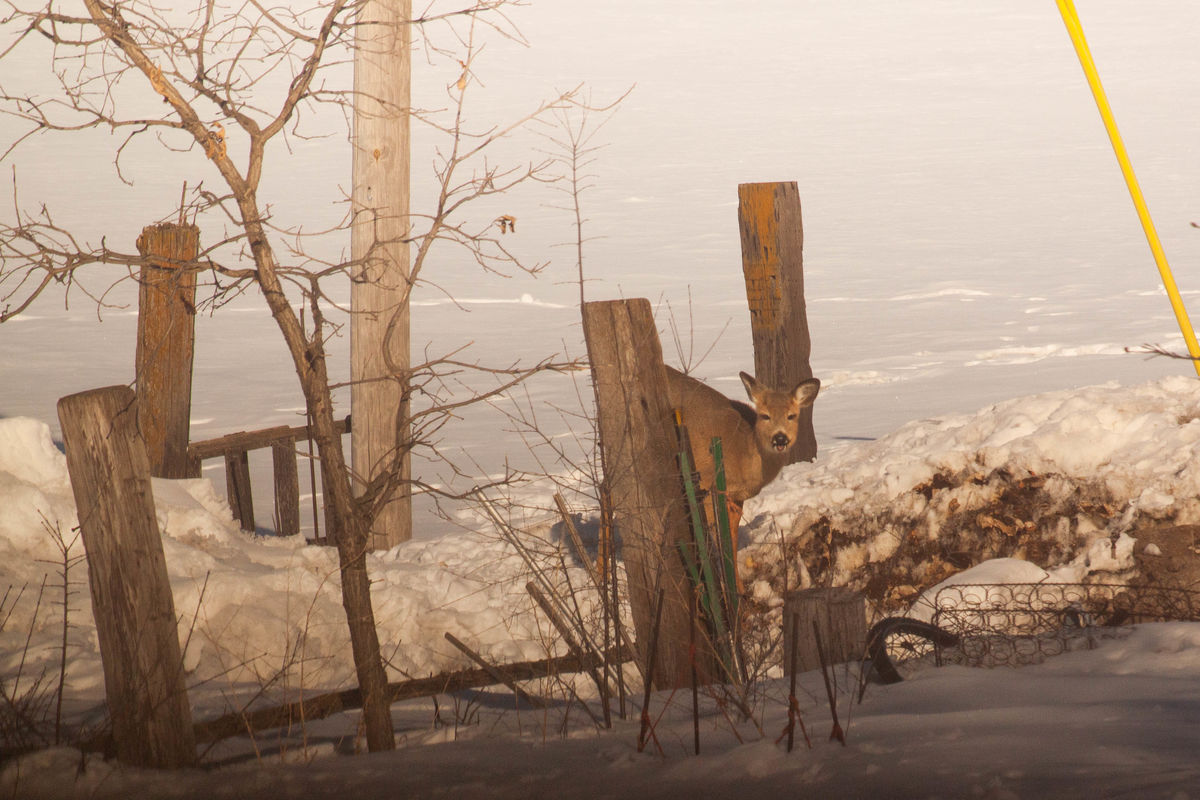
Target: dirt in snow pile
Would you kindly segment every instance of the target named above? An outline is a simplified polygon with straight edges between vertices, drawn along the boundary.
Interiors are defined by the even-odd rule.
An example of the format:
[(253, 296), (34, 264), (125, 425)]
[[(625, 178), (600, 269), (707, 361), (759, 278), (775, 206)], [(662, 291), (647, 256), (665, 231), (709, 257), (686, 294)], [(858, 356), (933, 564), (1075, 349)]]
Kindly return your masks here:
[(1130, 580), (1140, 573), (1182, 585), (1196, 582), (1186, 563), (1197, 554), (1186, 526), (1200, 523), (1200, 405), (1195, 381), (1177, 376), (1133, 387), (1110, 384), (1007, 400), (974, 413), (917, 420), (881, 438), (827, 450), (814, 463), (793, 465), (751, 502), (742, 560), (753, 601), (775, 608), (785, 590), (814, 585), (850, 586), (862, 590), (878, 613), (902, 612), (921, 591), (960, 571), (995, 557), (1017, 557), (1054, 572), (1057, 580)]

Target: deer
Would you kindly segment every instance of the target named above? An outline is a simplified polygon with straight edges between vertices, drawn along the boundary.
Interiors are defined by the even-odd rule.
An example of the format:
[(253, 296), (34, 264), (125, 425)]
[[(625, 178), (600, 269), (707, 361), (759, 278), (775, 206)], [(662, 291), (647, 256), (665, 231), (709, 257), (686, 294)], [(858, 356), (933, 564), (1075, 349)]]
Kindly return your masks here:
[(752, 406), (728, 397), (698, 380), (668, 366), (666, 370), (669, 403), (680, 410), (692, 443), (695, 468), (700, 477), (700, 487), (712, 495), (715, 483), (715, 464), (708, 445), (715, 436), (721, 438), (726, 482), (726, 498), (734, 558), (734, 571), (738, 592), (743, 591), (736, 556), (738, 532), (744, 502), (757, 494), (776, 477), (787, 463), (798, 436), (800, 410), (813, 404), (820, 389), (820, 381), (815, 378), (804, 379), (789, 391), (766, 386), (744, 371), (738, 373)]

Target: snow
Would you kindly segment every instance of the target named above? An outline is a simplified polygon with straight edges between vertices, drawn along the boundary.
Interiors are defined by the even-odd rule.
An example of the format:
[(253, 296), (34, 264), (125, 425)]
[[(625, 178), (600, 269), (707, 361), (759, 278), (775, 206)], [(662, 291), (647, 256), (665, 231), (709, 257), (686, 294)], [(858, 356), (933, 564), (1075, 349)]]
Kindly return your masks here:
[[(832, 514), (851, 500), (856, 510), (882, 510), (898, 502), (900, 496), (939, 472), (990, 471), (1001, 467), (1033, 474), (1058, 473), (1101, 481), (1124, 501), (1136, 501), (1141, 512), (1186, 523), (1200, 520), (1200, 476), (1193, 466), (1200, 447), (1200, 425), (1192, 419), (1198, 399), (1193, 378), (1178, 376), (1138, 386), (1102, 385), (1005, 401), (971, 415), (952, 415), (910, 423), (876, 441), (836, 449), (813, 464), (787, 467), (788, 474), (804, 473), (804, 481), (780, 481), (770, 486), (749, 504), (747, 515), (752, 516), (761, 503)], [(779, 522), (786, 525), (791, 519), (784, 515)]]
[[(814, 745), (789, 754), (773, 742), (786, 721), (786, 686), (777, 669), (755, 689), (761, 734), (749, 722), (730, 722), (712, 698), (704, 699), (701, 760), (691, 756), (690, 708), (682, 695), (654, 694), (651, 713), (669, 708), (657, 731), (664, 754), (636, 753), (637, 715), (599, 733), (576, 711), (566, 737), (557, 732), (564, 706), (547, 712), (519, 711), (502, 701), (483, 701), (477, 721), (449, 730), (432, 726), (429, 701), (398, 704), (393, 716), (407, 743), (399, 753), (346, 758), (327, 742), (353, 736), (353, 713), (314, 725), (300, 762), (265, 752), (258, 761), (169, 776), (89, 759), (80, 776), (80, 753), (67, 749), (43, 751), (8, 765), (0, 782), (23, 797), (249, 796), (264, 786), (276, 797), (321, 797), (326, 790), (378, 797), (400, 794), (515, 797), (541, 792), (567, 797), (675, 796), (737, 797), (749, 781), (759, 790), (858, 793), (885, 791), (890, 796), (1094, 796), (1186, 796), (1200, 775), (1192, 756), (1200, 738), (1200, 623), (1142, 624), (1085, 652), (1071, 652), (1022, 669), (929, 668), (900, 686), (869, 686), (862, 705), (851, 702), (858, 667), (838, 667), (839, 713), (849, 735), (846, 747), (827, 741), (831, 720), (819, 673), (802, 675), (801, 710)], [(180, 623), (191, 699), (198, 717), (212, 715), (271, 680), (270, 699), (353, 684), (333, 550), (240, 531), (209, 480), (154, 481), (155, 501)], [(1184, 465), (1197, 441), (1176, 413), (1191, 385), (1189, 379), (1173, 378), (1127, 389), (1105, 386), (1007, 401), (976, 413), (912, 423), (888, 437), (849, 445), (815, 465), (794, 468), (754, 502), (753, 540), (805, 507), (888, 504), (896, 493), (965, 458), (992, 458), (1001, 446), (1011, 467), (1020, 468), (1020, 455), (1070, 477), (1100, 473), (1112, 485), (1158, 487), (1156, 509), (1192, 514), (1197, 488), (1147, 455), (1145, 436)], [(442, 638), (448, 631), (497, 662), (543, 658), (553, 646), (520, 588), (528, 576), (509, 545), (493, 535), (461, 533), (369, 556), (377, 618), (394, 680), (466, 665)], [(0, 583), (38, 584), (38, 573), (55, 573), (42, 517), (65, 532), (76, 524), (64, 463), (43, 423), (18, 417), (0, 421), (0, 486), (12, 499), (0, 514), (4, 552)], [(926, 598), (950, 583), (1071, 582), (1128, 571), (1135, 541), (1099, 529), (1071, 561), (1050, 570), (1017, 558), (991, 559), (928, 590)], [(102, 675), (85, 591), (74, 602), (67, 686), (78, 704), (93, 705), (102, 699)], [(18, 602), (0, 637), (5, 669), (11, 673), (27, 632), (34, 631), (26, 661), (34, 668), (53, 665), (56, 615)], [(860, 562), (890, 555), (869, 545), (857, 551)], [(545, 525), (526, 534), (533, 544), (551, 544)], [(921, 510), (933, 529), (941, 523), (937, 507)], [(929, 601), (915, 603), (912, 616), (929, 618)], [(219, 752), (228, 760), (246, 745), (225, 744)], [(760, 581), (758, 599), (779, 603)], [(573, 581), (583, 586), (582, 569), (572, 567)], [(851, 487), (852, 498), (830, 487)]]
[[(750, 358), (733, 212), (737, 182), (797, 179), (804, 203), (806, 271), (814, 370), (824, 383), (816, 408), (818, 461), (792, 468), (747, 507), (743, 562), (763, 576), (749, 588), (763, 606), (779, 605), (778, 538), (800, 542), (818, 517), (849, 533), (835, 560), (838, 583), (903, 552), (899, 533), (939, 538), (954, 509), (985, 509), (999, 491), (990, 474), (1040, 480), (1052, 501), (1089, 491), (1116, 511), (1109, 520), (1076, 514), (1046, 523), (1064, 549), (1052, 564), (1003, 557), (945, 579), (960, 582), (1108, 579), (1128, 574), (1139, 525), (1200, 522), (1200, 399), (1187, 364), (1124, 354), (1144, 342), (1183, 347), (1053, 3), (817, 2), (770, 0), (745, 15), (715, 3), (555, 0), (520, 14), (531, 48), (496, 41), (477, 67), (489, 78), (478, 119), (492, 121), (583, 78), (602, 96), (638, 87), (604, 130), (594, 191), (587, 195), (589, 296), (651, 296), (665, 331), (668, 308), (688, 310), (699, 352), (729, 326), (698, 374), (732, 395)], [(1195, 797), (1200, 783), (1200, 623), (1142, 624), (1081, 650), (1018, 669), (932, 668), (897, 686), (869, 686), (861, 706), (850, 701), (855, 670), (836, 669), (846, 746), (828, 741), (831, 719), (821, 676), (803, 674), (798, 700), (814, 745), (788, 753), (775, 743), (787, 711), (787, 684), (775, 673), (756, 687), (758, 730), (704, 697), (700, 759), (691, 754), (691, 710), (684, 696), (652, 696), (663, 755), (636, 752), (637, 716), (598, 733), (578, 709), (516, 710), (504, 689), (396, 705), (399, 752), (346, 758), (356, 747), (354, 713), (311, 724), (300, 734), (226, 743), (209, 753), (207, 770), (157, 774), (55, 747), (2, 766), (0, 797), (628, 797), (784, 795), (875, 797)], [(262, 704), (353, 684), (333, 551), (237, 529), (220, 491), (204, 479), (153, 483), (196, 718), (210, 717), (266, 691)], [(55, 445), (57, 397), (132, 378), (133, 311), (96, 308), (76, 294), (68, 309), (47, 302), (0, 330), (0, 587), (14, 586), (0, 640), (0, 675), (53, 673), (59, 637), (55, 566), (82, 553), (65, 461)], [(428, 518), (412, 543), (368, 557), (379, 629), (392, 680), (468, 665), (442, 637), (448, 631), (497, 663), (543, 657), (557, 645), (524, 592), (524, 563), (478, 516), (463, 511), (453, 526)], [(1197, 130), (1200, 57), (1194, 43), (1200, 6), (1180, 0), (1079, 2), (1081, 17), (1186, 300), (1195, 303)], [(502, 364), (581, 348), (571, 264), (556, 265), (543, 280), (481, 276), (446, 255), (437, 265), (440, 288), (416, 296), (416, 338), (442, 353), (471, 340), (482, 360)], [(192, 438), (298, 422), (296, 384), (259, 299), (247, 296), (199, 322)], [(111, 141), (39, 139), (18, 152), (23, 201), (52, 203), (57, 218), (127, 243), (177, 201), (180, 181), (165, 161), (126, 159), (140, 194), (93, 172), (111, 159)], [(263, 185), (276, 217), (317, 229), (339, 195), (349, 161), (344, 142), (295, 140), (284, 173)], [(104, 686), (82, 565), (72, 567), (67, 717), (95, 721)], [(523, 457), (497, 417), (477, 413), (453, 427), (443, 447), (465, 451), (484, 473)], [(574, 234), (544, 196), (515, 196), (504, 210), (523, 220), (513, 246), (540, 259)], [(537, 402), (573, 409), (576, 383), (557, 375), (530, 387)], [(560, 543), (534, 513), (516, 521), (546, 553)], [(919, 489), (939, 475), (957, 480), (927, 497)], [(417, 92), (438, 90), (443, 76), (430, 68)], [(65, 171), (84, 176), (60, 196)], [(331, 352), (344, 363), (345, 339), (331, 340)], [(514, 141), (520, 154), (546, 144)], [(107, 297), (129, 302), (128, 284)]]

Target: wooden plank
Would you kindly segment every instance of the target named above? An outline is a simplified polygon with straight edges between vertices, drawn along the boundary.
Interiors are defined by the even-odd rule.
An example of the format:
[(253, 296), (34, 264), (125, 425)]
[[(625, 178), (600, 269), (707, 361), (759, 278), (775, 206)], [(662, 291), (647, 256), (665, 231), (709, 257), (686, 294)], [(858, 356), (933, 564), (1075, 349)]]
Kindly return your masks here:
[[(784, 645), (783, 652), (795, 655), (784, 664), (785, 674), (790, 674), (792, 662), (800, 672), (822, 668), (821, 658), (815, 638), (812, 634), (814, 623), (820, 632), (829, 664), (860, 661), (864, 655), (866, 644), (866, 611), (865, 600), (861, 594), (847, 587), (831, 587), (803, 590), (790, 593), (784, 598), (783, 619)], [(792, 636), (795, 629), (800, 632), (793, 652)], [(793, 626), (792, 618), (799, 618)]]
[[(253, 497), (249, 474), (247, 451), (267, 447), (273, 448), (275, 513), (280, 535), (291, 535), (299, 532), (299, 492), (295, 440), (308, 437), (310, 433), (307, 426), (278, 426), (261, 430), (237, 432), (191, 444), (187, 452), (192, 464), (190, 477), (200, 477), (199, 461), (221, 456), (225, 459), (227, 499), (235, 519), (242, 520), (243, 530), (254, 531)], [(351, 416), (335, 422), (335, 432), (342, 435), (352, 430)], [(330, 508), (325, 507), (326, 530), (332, 529)], [(312, 488), (314, 499), (314, 514), (317, 494), (321, 491), (315, 484)], [(331, 540), (323, 536), (319, 540), (323, 545)]]
[[(236, 432), (211, 439), (190, 443), (189, 452), (193, 457), (203, 460), (220, 456), (229, 450), (253, 450), (267, 447), (280, 440), (308, 438), (309, 430), (307, 426), (279, 426), (260, 430)], [(345, 434), (351, 430), (351, 417), (335, 422), (335, 433)]]
[(596, 590), (603, 596), (606, 588), (604, 579), (601, 573), (603, 567), (598, 562), (591, 559), (582, 541), (580, 534), (561, 494), (556, 491), (554, 498), (562, 522), (578, 558), (588, 573)]
[(675, 434), (667, 399), (665, 366), (649, 300), (637, 299), (584, 303), (583, 320), (596, 397), (603, 469), (611, 497), (615, 525), (621, 533), (630, 600), (643, 675), (650, 661), (649, 647), (656, 598), (660, 585), (665, 593), (660, 634), (657, 638), (654, 683), (659, 688), (685, 687), (691, 684), (691, 661), (689, 646), (694, 622), (690, 613), (691, 588), (677, 545), (691, 538), (675, 455)]
[(239, 520), (242, 531), (255, 532), (255, 524), (251, 484), (248, 460), (248, 453), (244, 450), (226, 452), (225, 457), (227, 500), (235, 519)]
[(478, 653), (455, 637), (449, 632), (444, 632), (444, 638), (466, 655), (481, 668), (485, 670), (497, 683), (507, 686), (514, 694), (518, 698), (537, 708), (544, 708), (548, 705), (543, 698), (531, 695), (523, 689), (513, 680), (487, 661)]
[(279, 535), (288, 536), (298, 534), (300, 529), (299, 496), (299, 482), (295, 439), (288, 439), (274, 442), (272, 446), (273, 460), (274, 500), (276, 531)]
[[(194, 725), (197, 742), (207, 743), (242, 734), (322, 719), (347, 710), (362, 707), (361, 691), (356, 688), (318, 696), (281, 706), (235, 712), (216, 719), (203, 721)], [(493, 670), (503, 673), (507, 682), (529, 680), (576, 672), (596, 666), (595, 662), (581, 662), (576, 655), (565, 655), (529, 662), (495, 666), (489, 669), (478, 668), (389, 683), (387, 689), (389, 702), (448, 693), (496, 684)], [(609, 663), (621, 663), (632, 658), (628, 652), (614, 648), (607, 656)], [(85, 742), (84, 749), (101, 749), (103, 741)]]
[[(526, 589), (566, 643), (570, 652), (578, 656), (583, 661), (591, 657), (595, 661), (600, 661), (592, 649), (581, 644), (572, 625), (557, 612), (554, 605), (538, 586), (534, 580), (526, 583)], [(600, 672), (593, 667), (589, 671), (602, 697), (611, 696), (606, 680), (601, 678)]]
[(136, 243), (139, 254), (152, 260), (142, 266), (139, 279), (139, 305), (135, 368), (138, 403), (138, 426), (144, 439), (153, 477), (188, 478), (192, 471), (187, 451), (189, 438), (194, 337), (196, 273), (186, 264), (196, 258), (199, 247), (199, 229), (194, 225), (165, 223), (144, 228)]
[(134, 392), (126, 386), (113, 386), (60, 398), (58, 407), (68, 467), (89, 568), (89, 583), (117, 757), (126, 764), (168, 769), (196, 764), (195, 742), (185, 686), (174, 605), (151, 491), (149, 459), (138, 431)]
[[(755, 378), (775, 388), (790, 389), (813, 376), (809, 362), (811, 349), (804, 293), (803, 262), (803, 229), (799, 194), (796, 182), (744, 183), (738, 186), (739, 204), (738, 212), (745, 283), (750, 312), (755, 359)], [(810, 407), (801, 410), (799, 437), (791, 452), (792, 461), (812, 461), (816, 456), (817, 448)]]

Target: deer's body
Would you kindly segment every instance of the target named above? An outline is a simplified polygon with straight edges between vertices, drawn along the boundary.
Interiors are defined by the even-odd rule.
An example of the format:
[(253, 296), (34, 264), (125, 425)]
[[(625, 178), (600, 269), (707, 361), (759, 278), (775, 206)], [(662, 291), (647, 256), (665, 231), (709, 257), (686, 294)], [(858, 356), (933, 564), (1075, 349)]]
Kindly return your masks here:
[(813, 404), (821, 383), (815, 379), (804, 380), (790, 391), (767, 388), (745, 372), (739, 374), (753, 406), (729, 398), (705, 384), (667, 366), (667, 381), (670, 404), (683, 410), (683, 423), (687, 426), (702, 489), (712, 492), (715, 480), (714, 462), (709, 446), (713, 437), (721, 437), (732, 535), (735, 551), (742, 503), (759, 493), (786, 465), (798, 435), (800, 410)]

